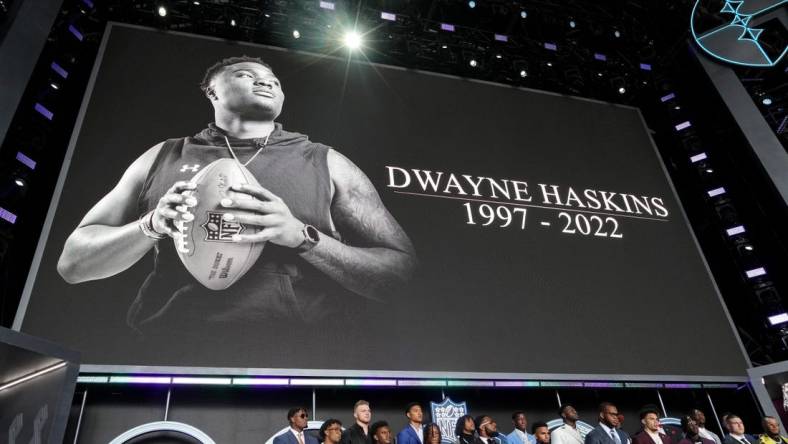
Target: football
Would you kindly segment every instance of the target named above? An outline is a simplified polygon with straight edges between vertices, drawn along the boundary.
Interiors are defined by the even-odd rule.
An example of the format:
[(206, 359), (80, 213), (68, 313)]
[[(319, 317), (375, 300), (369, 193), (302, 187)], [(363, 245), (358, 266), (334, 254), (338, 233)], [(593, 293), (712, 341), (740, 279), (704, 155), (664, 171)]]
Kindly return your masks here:
[(197, 206), (190, 208), (195, 218), (190, 221), (180, 221), (175, 225), (179, 232), (173, 237), (178, 254), (185, 267), (201, 284), (212, 290), (222, 290), (228, 288), (245, 274), (254, 264), (263, 250), (265, 243), (237, 243), (232, 241), (232, 236), (238, 234), (253, 234), (261, 231), (262, 227), (245, 225), (234, 221), (225, 221), (222, 217), (226, 212), (243, 213), (237, 209), (223, 208), (220, 203), (223, 198), (238, 199), (254, 199), (246, 194), (233, 192), (230, 188), (236, 185), (247, 184), (260, 185), (249, 170), (233, 159), (220, 159), (211, 163), (195, 174), (192, 180), (196, 185), (195, 189), (182, 193), (186, 196), (194, 196), (197, 200)]

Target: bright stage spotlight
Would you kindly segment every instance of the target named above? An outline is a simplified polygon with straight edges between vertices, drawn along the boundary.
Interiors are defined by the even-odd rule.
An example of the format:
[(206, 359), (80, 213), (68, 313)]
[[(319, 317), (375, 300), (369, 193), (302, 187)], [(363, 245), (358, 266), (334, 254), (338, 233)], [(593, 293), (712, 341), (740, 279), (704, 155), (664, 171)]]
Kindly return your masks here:
[(358, 32), (354, 31), (347, 31), (343, 39), (345, 46), (352, 50), (359, 49), (362, 45), (362, 37)]
[(167, 10), (165, 6), (161, 5), (157, 7), (157, 12), (160, 17), (166, 17), (167, 15)]
[(294, 29), (292, 34), (295, 39), (299, 39), (301, 36), (300, 31), (296, 29), (295, 31)]

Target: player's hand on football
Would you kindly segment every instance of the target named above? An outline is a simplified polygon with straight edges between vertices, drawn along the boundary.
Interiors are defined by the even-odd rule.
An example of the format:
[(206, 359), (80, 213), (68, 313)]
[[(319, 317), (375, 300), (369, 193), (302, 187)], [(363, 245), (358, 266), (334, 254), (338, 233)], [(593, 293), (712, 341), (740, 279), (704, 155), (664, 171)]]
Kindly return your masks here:
[(195, 197), (191, 196), (185, 196), (183, 192), (196, 189), (196, 184), (184, 181), (177, 182), (161, 197), (153, 214), (152, 221), (153, 229), (159, 233), (165, 233), (171, 236), (178, 231), (174, 222), (181, 221), (190, 221), (194, 219), (194, 215), (190, 212), (190, 208), (197, 205), (197, 201)]
[(234, 192), (246, 194), (254, 198), (223, 199), (220, 204), (227, 208), (245, 210), (245, 212), (229, 212), (224, 214), (224, 220), (263, 227), (262, 231), (252, 234), (233, 235), (233, 240), (237, 242), (263, 242), (268, 241), (287, 247), (296, 247), (304, 241), (302, 231), (304, 224), (293, 216), (288, 207), (282, 199), (264, 188), (254, 185), (247, 184), (231, 187)]

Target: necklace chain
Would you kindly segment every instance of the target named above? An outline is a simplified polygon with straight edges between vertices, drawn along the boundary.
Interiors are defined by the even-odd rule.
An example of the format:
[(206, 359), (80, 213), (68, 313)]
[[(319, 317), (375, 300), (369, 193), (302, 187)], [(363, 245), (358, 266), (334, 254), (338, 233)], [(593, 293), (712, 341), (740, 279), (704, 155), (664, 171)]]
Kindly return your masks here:
[(230, 152), (232, 156), (237, 162), (245, 167), (249, 165), (260, 153), (267, 145), (270, 137), (270, 132), (265, 138), (265, 140), (263, 144), (251, 158), (245, 163), (241, 163), (232, 148), (226, 135), (224, 137), (225, 141)]

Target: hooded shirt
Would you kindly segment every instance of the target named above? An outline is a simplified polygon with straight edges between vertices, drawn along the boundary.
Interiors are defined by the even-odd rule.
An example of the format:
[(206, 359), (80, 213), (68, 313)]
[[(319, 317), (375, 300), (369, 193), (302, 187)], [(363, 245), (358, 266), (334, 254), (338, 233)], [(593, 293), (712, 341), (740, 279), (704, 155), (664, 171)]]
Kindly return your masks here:
[[(207, 289), (192, 277), (180, 261), (173, 241), (168, 238), (157, 243), (154, 252), (153, 268), (142, 285), (127, 314), (128, 324), (142, 332), (161, 329), (165, 332), (201, 332), (207, 325), (225, 323), (234, 325), (277, 322), (292, 323), (310, 323), (342, 310), (347, 304), (349, 292), (305, 261), (293, 250), (268, 242), (259, 258), (249, 271), (229, 288), (217, 291)], [(265, 145), (265, 139), (240, 139), (232, 137), (213, 124), (192, 137), (166, 140), (150, 170), (138, 200), (139, 213), (144, 214), (154, 209), (160, 198), (177, 181), (188, 181), (201, 169), (217, 159), (232, 158), (225, 135), (240, 162), (245, 163), (262, 147), (260, 153), (246, 166), (261, 185), (283, 199), (294, 217), (337, 239), (339, 235), (333, 228), (330, 215), (331, 187), (327, 163), (328, 146), (311, 142), (306, 135), (285, 131), (278, 122)]]

